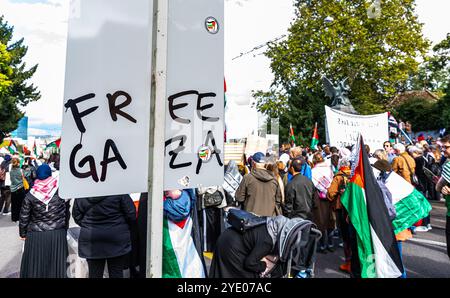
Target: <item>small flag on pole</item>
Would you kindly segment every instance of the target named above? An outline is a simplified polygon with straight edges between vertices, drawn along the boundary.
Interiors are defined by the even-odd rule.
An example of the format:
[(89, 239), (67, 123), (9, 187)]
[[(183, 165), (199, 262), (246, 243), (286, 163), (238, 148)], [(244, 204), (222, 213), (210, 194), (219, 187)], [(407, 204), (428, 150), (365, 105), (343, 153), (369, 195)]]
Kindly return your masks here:
[(296, 141), (294, 131), (292, 126), (290, 123), (290, 134), (291, 144), (294, 148), (296, 145), (295, 146)]
[(34, 155), (37, 157), (38, 156), (37, 151), (36, 141), (34, 141), (33, 150)]
[(52, 142), (46, 146), (45, 150), (46, 148), (46, 150), (50, 148), (60, 148), (61, 138), (57, 139), (56, 141)]
[(17, 152), (17, 148), (14, 141), (12, 140), (10, 140), (10, 145), (9, 143), (8, 150), (9, 150), (11, 154), (15, 154)]
[(317, 150), (317, 146), (319, 142), (318, 130), (317, 123), (316, 121), (311, 144), (311, 149), (313, 149)]

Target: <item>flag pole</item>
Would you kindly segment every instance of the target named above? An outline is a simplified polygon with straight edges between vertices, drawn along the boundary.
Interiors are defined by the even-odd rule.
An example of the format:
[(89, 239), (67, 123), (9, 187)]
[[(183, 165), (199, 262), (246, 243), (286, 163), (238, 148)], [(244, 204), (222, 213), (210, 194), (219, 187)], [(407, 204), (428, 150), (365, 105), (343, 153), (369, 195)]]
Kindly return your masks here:
[(153, 48), (151, 92), (150, 107), (151, 105), (150, 118), (149, 149), (148, 188), (147, 239), (146, 264), (146, 278), (162, 278), (163, 240), (163, 205), (164, 175), (164, 157), (165, 119), (166, 81), (167, 69), (167, 48), (168, 16), (168, 0), (155, 0), (153, 3), (153, 31), (152, 40)]

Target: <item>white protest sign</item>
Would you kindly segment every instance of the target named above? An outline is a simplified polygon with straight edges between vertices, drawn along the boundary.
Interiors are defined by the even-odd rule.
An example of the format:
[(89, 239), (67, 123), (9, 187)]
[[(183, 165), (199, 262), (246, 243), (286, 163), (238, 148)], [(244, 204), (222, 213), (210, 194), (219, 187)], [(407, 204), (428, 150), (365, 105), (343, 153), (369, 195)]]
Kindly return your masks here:
[(256, 135), (251, 135), (247, 137), (245, 152), (247, 158), (256, 153), (259, 152), (266, 154), (266, 152), (269, 147), (269, 140), (265, 138), (260, 137)]
[(364, 143), (370, 146), (372, 152), (383, 147), (383, 143), (389, 139), (388, 126), (388, 113), (366, 116), (349, 114), (332, 109), (326, 106), (326, 126), (328, 142), (331, 146), (335, 146), (339, 148), (356, 144), (360, 133), (364, 139)]
[(147, 192), (148, 163), (151, 74), (153, 1), (143, 0), (124, 1), (120, 0), (80, 0), (71, 2), (78, 13), (70, 15), (67, 50), (63, 122), (61, 149), (61, 173), (59, 194), (64, 198), (77, 198), (141, 192)]
[(194, 1), (178, 0), (169, 0), (167, 71), (166, 126), (164, 190), (193, 188), (201, 186), (223, 185), (224, 169), (224, 24), (224, 0), (198, 0)]

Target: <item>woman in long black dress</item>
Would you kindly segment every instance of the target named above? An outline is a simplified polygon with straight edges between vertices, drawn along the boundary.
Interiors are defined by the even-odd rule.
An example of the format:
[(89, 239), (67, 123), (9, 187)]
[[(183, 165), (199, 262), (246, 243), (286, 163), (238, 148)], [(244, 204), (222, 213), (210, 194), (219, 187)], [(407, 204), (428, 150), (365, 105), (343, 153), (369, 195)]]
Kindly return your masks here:
[(282, 228), (288, 219), (282, 216), (277, 216), (268, 220), (267, 224), (262, 225), (248, 230), (242, 234), (234, 229), (230, 228), (223, 232), (219, 238), (216, 245), (209, 275), (210, 278), (258, 278), (266, 269), (269, 261), (261, 260), (267, 256), (275, 253), (275, 246), (276, 240)]
[(20, 216), (19, 227), (20, 237), (25, 241), (24, 252), (22, 258), (20, 276), (22, 278), (66, 278), (68, 265), (67, 260), (68, 254), (67, 235), (67, 231), (70, 215), (68, 202), (60, 198), (58, 194), (58, 175), (55, 173), (52, 177), (52, 171), (47, 164), (43, 164), (37, 170), (37, 179), (32, 189), (26, 196), (21, 209)]

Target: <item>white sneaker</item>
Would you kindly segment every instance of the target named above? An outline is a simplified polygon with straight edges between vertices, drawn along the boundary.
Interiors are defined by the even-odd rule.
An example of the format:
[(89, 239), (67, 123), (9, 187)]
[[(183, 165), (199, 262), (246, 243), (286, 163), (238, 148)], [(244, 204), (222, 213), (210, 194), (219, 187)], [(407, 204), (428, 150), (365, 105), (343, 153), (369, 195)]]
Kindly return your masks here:
[(431, 224), (428, 224), (427, 227), (428, 231), (432, 230), (432, 228)]
[(427, 232), (428, 230), (428, 228), (424, 226), (420, 226), (416, 228), (415, 231), (418, 232)]
[(11, 215), (11, 212), (7, 212), (9, 213), (3, 213), (3, 215)]

